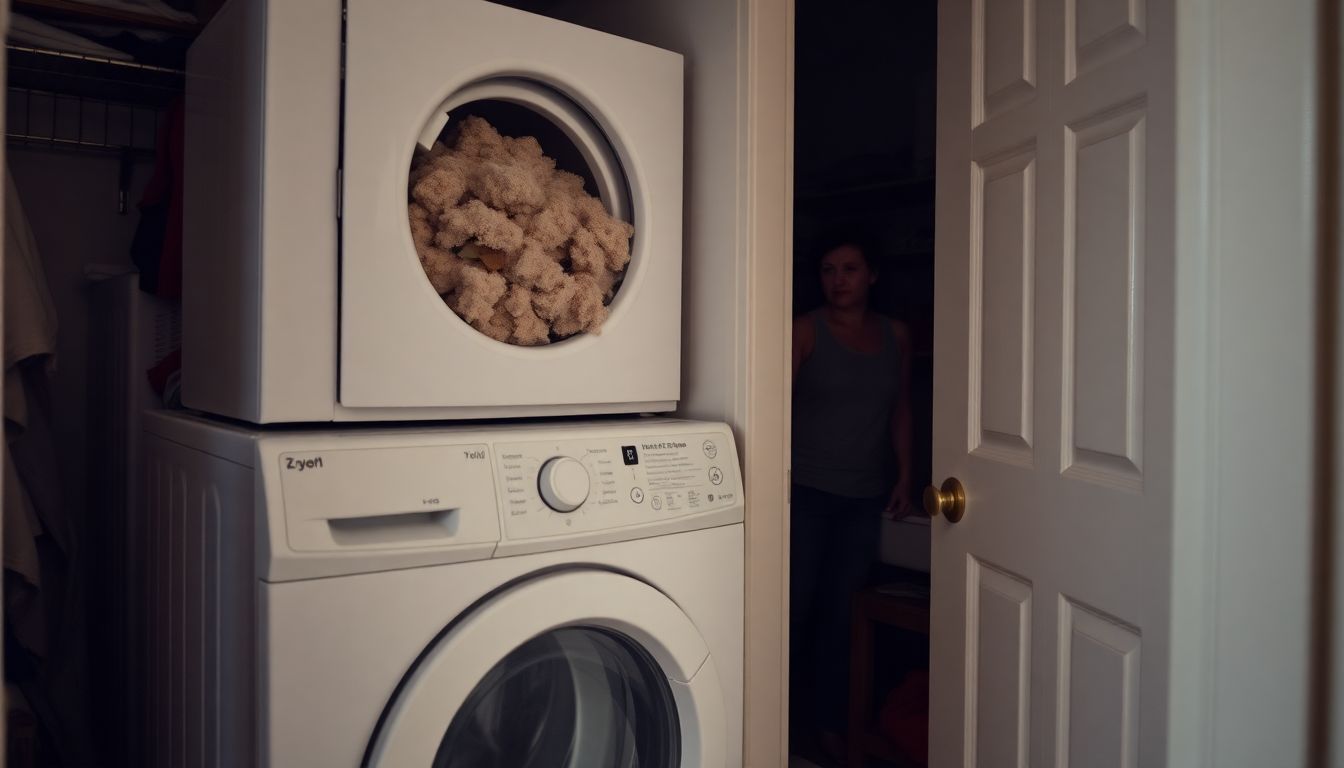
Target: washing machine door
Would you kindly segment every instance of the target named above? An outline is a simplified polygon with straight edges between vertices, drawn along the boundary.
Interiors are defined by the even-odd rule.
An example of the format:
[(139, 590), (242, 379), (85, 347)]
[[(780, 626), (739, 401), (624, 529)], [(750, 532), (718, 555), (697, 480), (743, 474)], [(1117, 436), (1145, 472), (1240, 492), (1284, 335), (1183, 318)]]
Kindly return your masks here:
[(727, 751), (724, 702), (715, 662), (695, 625), (673, 601), (653, 587), (628, 576), (602, 571), (575, 571), (549, 574), (502, 591), (447, 627), (410, 670), (389, 703), (368, 750), (364, 765), (381, 767), (499, 768), (674, 768), (678, 766), (723, 766)]

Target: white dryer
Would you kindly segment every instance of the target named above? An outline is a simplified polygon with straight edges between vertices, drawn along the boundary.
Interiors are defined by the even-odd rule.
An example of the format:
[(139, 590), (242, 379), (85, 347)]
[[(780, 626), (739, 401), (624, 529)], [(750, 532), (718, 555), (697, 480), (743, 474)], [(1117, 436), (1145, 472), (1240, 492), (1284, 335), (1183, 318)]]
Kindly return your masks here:
[(741, 764), (743, 620), (742, 487), (733, 440), (725, 425), (651, 418), (571, 424), (344, 431), (251, 431), (194, 417), (150, 414), (145, 425), (150, 504), (141, 523), (149, 567), (137, 577), (154, 600), (142, 617), (144, 657), (131, 666), (147, 672), (144, 766), (201, 766), (504, 766), (736, 766)]
[[(481, 0), (229, 0), (188, 53), (185, 155), (183, 401), (193, 408), (254, 423), (417, 420), (671, 411), (680, 395), (683, 63), (679, 54)], [(538, 142), (546, 174), (526, 177), (471, 148), (452, 147), (480, 166), (452, 165), (453, 177), (429, 203), (416, 191), (424, 166), (471, 118), (485, 120), (508, 141)], [(567, 181), (577, 178), (596, 208), (568, 200)], [(524, 144), (510, 144), (500, 155), (517, 156)]]

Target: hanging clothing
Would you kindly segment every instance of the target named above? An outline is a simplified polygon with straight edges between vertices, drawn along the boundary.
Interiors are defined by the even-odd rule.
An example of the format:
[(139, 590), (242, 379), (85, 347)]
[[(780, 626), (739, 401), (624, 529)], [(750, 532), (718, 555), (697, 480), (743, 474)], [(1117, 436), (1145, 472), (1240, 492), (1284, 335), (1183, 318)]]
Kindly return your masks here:
[(141, 216), (131, 246), (131, 257), (141, 274), (141, 290), (165, 298), (180, 298), (182, 277), (183, 215), (184, 179), (183, 166), (185, 106), (180, 96), (165, 113), (157, 138), (155, 166), (138, 206)]
[[(54, 475), (56, 461), (50, 456), (48, 461), (25, 461), (23, 455), (30, 447), (51, 445), (46, 419), (31, 419), (30, 402), (42, 398), (46, 377), (54, 367), (58, 327), (56, 314), (35, 241), (11, 176), (7, 172), (5, 181), (4, 338), (4, 412), (5, 422), (3, 504), (4, 536), (3, 556), (5, 568), (17, 574), (34, 592), (40, 588), (42, 580), (37, 540), (49, 527), (54, 538), (61, 539), (67, 531), (59, 511), (59, 485)], [(32, 596), (15, 595), (15, 600), (25, 605), (12, 617), (15, 634), (37, 654), (46, 651), (45, 619), (39, 602)], [(15, 460), (16, 448), (31, 476), (23, 477)], [(52, 524), (44, 526), (38, 507), (43, 507)]]
[(58, 322), (37, 246), (12, 178), (6, 173), (4, 207), (4, 384), (3, 501), (6, 643), (6, 677), (15, 682), (50, 738), (60, 765), (89, 765), (87, 631), (76, 529), (63, 495), (53, 427), (50, 379), (56, 361)]

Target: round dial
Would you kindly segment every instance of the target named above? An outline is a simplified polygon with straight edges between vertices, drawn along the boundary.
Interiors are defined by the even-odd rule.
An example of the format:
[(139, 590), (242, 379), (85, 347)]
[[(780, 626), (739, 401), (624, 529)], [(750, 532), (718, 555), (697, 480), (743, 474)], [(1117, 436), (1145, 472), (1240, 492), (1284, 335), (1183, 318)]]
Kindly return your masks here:
[(582, 505), (589, 495), (590, 479), (587, 469), (576, 459), (564, 456), (548, 459), (539, 472), (538, 485), (541, 496), (546, 505), (555, 511), (565, 513), (573, 511)]

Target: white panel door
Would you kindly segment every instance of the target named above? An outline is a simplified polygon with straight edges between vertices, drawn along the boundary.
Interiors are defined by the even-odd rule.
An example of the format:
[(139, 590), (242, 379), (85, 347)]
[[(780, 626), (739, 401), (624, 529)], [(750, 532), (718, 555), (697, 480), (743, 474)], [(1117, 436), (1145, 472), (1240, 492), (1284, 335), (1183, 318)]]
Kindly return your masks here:
[(1106, 768), (1161, 765), (1165, 751), (1168, 660), (1174, 240), (1173, 3), (1169, 0), (942, 0), (939, 14), (935, 418), (934, 472), (961, 480), (968, 500), (963, 520), (933, 522), (931, 765)]

